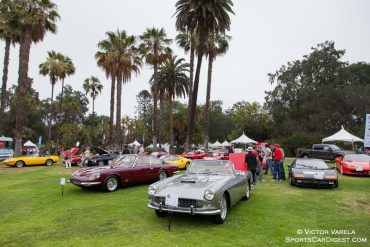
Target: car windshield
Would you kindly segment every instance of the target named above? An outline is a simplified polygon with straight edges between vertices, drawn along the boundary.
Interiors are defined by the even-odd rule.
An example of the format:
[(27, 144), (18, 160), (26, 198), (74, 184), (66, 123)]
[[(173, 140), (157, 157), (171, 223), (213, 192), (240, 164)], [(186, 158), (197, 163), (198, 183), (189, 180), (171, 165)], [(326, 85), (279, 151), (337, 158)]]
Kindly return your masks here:
[(343, 150), (343, 149), (335, 145), (332, 144), (328, 146), (333, 150)]
[(345, 155), (343, 159), (344, 161), (348, 161), (363, 162), (370, 162), (370, 156), (363, 154), (353, 154), (351, 155)]
[(227, 161), (205, 160), (194, 160), (189, 168), (187, 172), (187, 174), (222, 174), (229, 175), (233, 173), (233, 168), (232, 163), (231, 163)]
[(135, 160), (136, 156), (130, 155), (122, 155), (120, 156), (115, 159), (114, 160), (111, 165), (114, 166), (131, 166)]
[(327, 164), (323, 161), (322, 160), (318, 160), (300, 159), (301, 160), (297, 160), (295, 164), (295, 168), (302, 169), (328, 169), (328, 168)]

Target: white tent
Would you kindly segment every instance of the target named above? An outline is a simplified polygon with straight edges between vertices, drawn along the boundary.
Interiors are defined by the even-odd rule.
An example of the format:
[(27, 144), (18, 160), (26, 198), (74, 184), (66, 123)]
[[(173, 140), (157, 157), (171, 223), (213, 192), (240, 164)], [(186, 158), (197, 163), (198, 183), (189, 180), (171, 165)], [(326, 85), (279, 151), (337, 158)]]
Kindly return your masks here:
[(129, 144), (127, 144), (131, 147), (136, 146), (140, 146), (141, 145), (136, 139), (135, 141)]
[(209, 144), (210, 147), (215, 148), (223, 146), (222, 145), (218, 140), (214, 143), (213, 144)]
[(27, 147), (36, 147), (37, 145), (33, 143), (29, 140), (25, 143), (24, 142), (24, 146)]
[(339, 141), (352, 143), (352, 147), (354, 142), (364, 142), (364, 140), (355, 136), (351, 134), (347, 131), (345, 130), (343, 126), (342, 126), (341, 130), (331, 136), (330, 136), (326, 138), (322, 139), (322, 142)]
[(251, 139), (244, 134), (244, 131), (243, 134), (238, 138), (230, 142), (232, 143), (236, 143), (245, 144), (254, 143), (256, 144), (257, 142)]
[(221, 145), (224, 147), (227, 147), (232, 145), (228, 142), (227, 141), (226, 139)]

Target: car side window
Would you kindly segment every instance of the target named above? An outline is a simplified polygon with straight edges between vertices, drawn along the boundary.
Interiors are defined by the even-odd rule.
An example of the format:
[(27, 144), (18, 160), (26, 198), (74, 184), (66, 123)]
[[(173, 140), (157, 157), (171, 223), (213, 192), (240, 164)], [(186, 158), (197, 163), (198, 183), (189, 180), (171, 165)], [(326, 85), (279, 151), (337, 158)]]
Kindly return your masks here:
[(323, 150), (323, 146), (321, 145), (314, 145), (313, 149), (314, 147), (314, 150)]
[(136, 160), (135, 165), (138, 166), (145, 166), (150, 164), (150, 162), (149, 157), (143, 156), (142, 157), (138, 157)]
[(150, 165), (157, 165), (162, 164), (162, 161), (159, 159), (153, 158), (155, 157), (150, 157)]
[(324, 146), (323, 148), (325, 151), (329, 151), (330, 149), (330, 147), (328, 146)]

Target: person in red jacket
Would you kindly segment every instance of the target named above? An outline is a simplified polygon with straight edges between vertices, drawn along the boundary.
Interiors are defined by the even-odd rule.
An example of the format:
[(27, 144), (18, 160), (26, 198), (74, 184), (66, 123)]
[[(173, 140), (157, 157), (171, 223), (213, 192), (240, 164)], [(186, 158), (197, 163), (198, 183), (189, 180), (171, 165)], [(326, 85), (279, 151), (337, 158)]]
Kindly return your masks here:
[(276, 179), (276, 175), (278, 177), (278, 181), (283, 180), (285, 180), (284, 176), (283, 159), (283, 153), (281, 149), (279, 144), (275, 144), (274, 147), (275, 147), (274, 152), (274, 175), (273, 179)]

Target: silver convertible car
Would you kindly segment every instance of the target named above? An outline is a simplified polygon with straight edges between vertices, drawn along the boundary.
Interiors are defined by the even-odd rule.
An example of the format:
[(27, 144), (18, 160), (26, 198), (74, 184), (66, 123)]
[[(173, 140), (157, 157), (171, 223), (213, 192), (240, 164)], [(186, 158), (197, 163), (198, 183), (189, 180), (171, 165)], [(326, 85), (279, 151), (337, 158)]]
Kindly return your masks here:
[(251, 172), (238, 171), (234, 169), (234, 165), (231, 161), (223, 160), (194, 160), (188, 169), (185, 174), (168, 178), (150, 185), (148, 189), (149, 199), (148, 207), (155, 210), (156, 215), (160, 217), (166, 216), (168, 212), (174, 212), (192, 214), (211, 215), (216, 224), (221, 224), (226, 220), (229, 209), (241, 199), (248, 200), (250, 195), (251, 181)]

